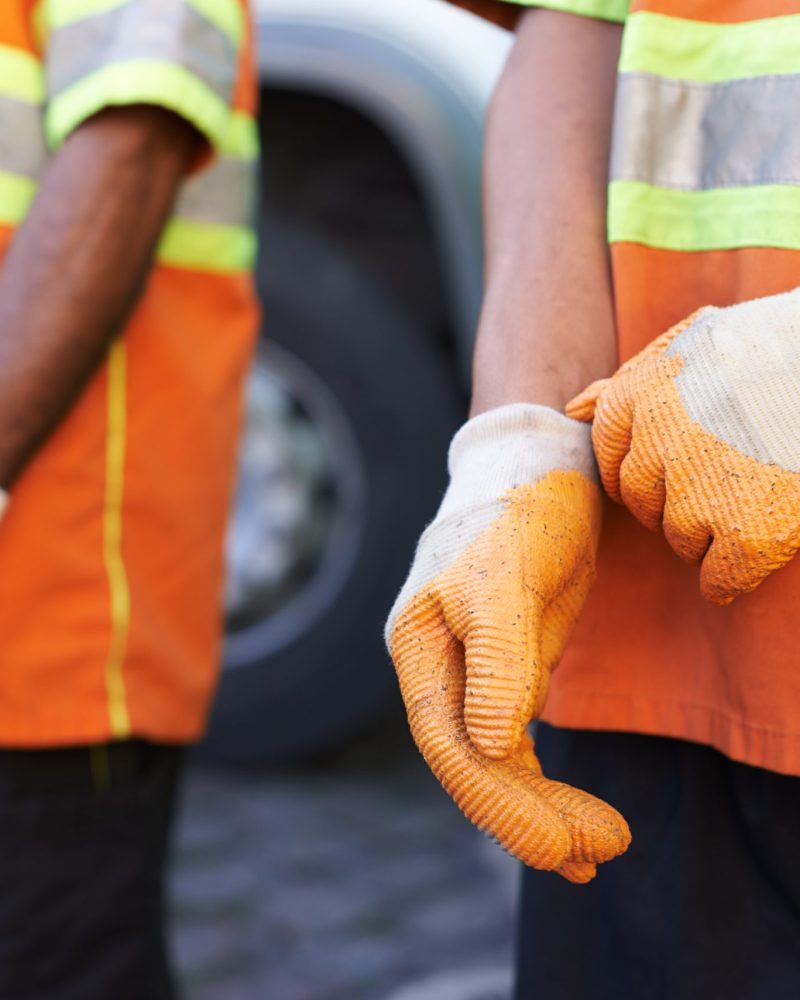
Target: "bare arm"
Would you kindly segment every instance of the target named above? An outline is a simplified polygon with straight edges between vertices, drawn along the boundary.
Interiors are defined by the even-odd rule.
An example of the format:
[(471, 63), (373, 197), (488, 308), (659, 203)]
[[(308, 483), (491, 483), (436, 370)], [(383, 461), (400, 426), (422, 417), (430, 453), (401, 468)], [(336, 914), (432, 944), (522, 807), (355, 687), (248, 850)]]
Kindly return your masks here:
[(178, 186), (198, 148), (199, 134), (174, 114), (154, 107), (138, 106), (104, 111), (77, 128), (54, 158), (25, 222), (16, 234), (0, 270), (0, 486), (8, 487), (68, 410), (105, 355), (108, 344), (117, 335), (140, 294)]
[(515, 44), (492, 102), (487, 129), (484, 184), (486, 231), (486, 292), (479, 327), (474, 366), (473, 414), (509, 402), (535, 402), (559, 408), (593, 379), (609, 374), (616, 366), (613, 306), (606, 238), (606, 189), (614, 90), (622, 27), (548, 10), (527, 11), (519, 23)]

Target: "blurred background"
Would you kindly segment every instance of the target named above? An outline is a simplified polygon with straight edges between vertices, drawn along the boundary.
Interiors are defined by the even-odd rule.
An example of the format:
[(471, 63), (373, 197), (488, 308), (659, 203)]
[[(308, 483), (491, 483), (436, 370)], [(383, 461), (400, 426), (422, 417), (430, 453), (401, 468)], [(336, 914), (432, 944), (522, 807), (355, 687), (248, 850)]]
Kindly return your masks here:
[(228, 542), (227, 633), (223, 676), (207, 739), (196, 754), (184, 797), (173, 877), (174, 951), (188, 1000), (501, 1000), (509, 995), (515, 876), (514, 864), (469, 827), (429, 774), (413, 748), (382, 639), (383, 622), (410, 564), (414, 544), (444, 490), (446, 445), (466, 414), (469, 360), (481, 293), (480, 166), (484, 109), (510, 45), (509, 35), (437, 0), (379, 4), (371, 0), (256, 0), (263, 153), (258, 280), (264, 311), (263, 333), (250, 378), (238, 491)]

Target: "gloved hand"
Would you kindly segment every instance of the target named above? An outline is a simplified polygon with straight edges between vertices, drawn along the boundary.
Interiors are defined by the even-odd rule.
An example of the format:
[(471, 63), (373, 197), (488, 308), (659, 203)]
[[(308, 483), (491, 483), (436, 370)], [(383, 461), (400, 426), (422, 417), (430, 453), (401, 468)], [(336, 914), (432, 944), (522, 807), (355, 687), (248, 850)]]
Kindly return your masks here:
[(593, 581), (595, 553), (600, 524), (600, 501), (588, 429), (545, 406), (517, 404), (492, 410), (469, 421), (454, 438), (449, 455), (451, 482), (436, 518), (422, 536), (409, 577), (391, 611), (385, 635), (397, 671), (413, 737), (435, 775), (469, 819), (529, 866), (557, 871), (574, 882), (592, 879), (596, 865), (625, 851), (631, 838), (625, 820), (611, 807), (588, 794), (543, 777), (526, 726), (544, 705), (551, 670), (556, 666)]
[(596, 382), (569, 404), (566, 411), (574, 418), (593, 422), (593, 443), (604, 486), (613, 499), (623, 502), (643, 524), (654, 530), (662, 528), (669, 543), (682, 559), (701, 565), (700, 584), (704, 597), (721, 605), (754, 588), (770, 573), (790, 561), (800, 546), (800, 290), (728, 307), (702, 309), (654, 341), (609, 379)]

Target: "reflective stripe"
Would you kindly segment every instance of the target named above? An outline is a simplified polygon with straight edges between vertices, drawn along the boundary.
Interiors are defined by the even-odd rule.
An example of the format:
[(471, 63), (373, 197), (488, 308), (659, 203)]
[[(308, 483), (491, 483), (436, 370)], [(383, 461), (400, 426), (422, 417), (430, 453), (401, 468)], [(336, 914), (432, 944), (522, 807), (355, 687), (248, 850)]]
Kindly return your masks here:
[(257, 123), (251, 114), (235, 110), (231, 115), (228, 127), (219, 144), (219, 153), (223, 156), (227, 156), (249, 161), (257, 159), (259, 152), (259, 140)]
[(41, 107), (18, 100), (0, 95), (0, 170), (36, 179), (41, 176), (47, 157), (47, 151), (44, 138)]
[[(157, 252), (157, 262), (170, 266), (226, 273), (235, 273), (251, 269), (255, 260), (257, 246), (256, 237), (250, 225), (224, 225), (215, 220), (223, 218), (223, 211), (237, 211), (244, 215), (243, 202), (204, 209), (198, 205), (196, 218), (173, 216), (166, 225)], [(38, 184), (33, 180), (0, 171), (0, 225), (12, 227), (19, 225), (24, 219), (36, 194)], [(253, 203), (249, 202), (247, 222), (252, 220)], [(202, 174), (196, 179), (199, 183), (204, 178)], [(213, 214), (215, 222), (207, 221)]]
[(612, 179), (636, 180), (660, 186), (692, 190), (716, 187), (800, 183), (800, 129), (796, 126), (800, 104), (800, 75), (739, 80), (721, 84), (696, 84), (628, 73), (618, 81), (611, 173)]
[(35, 9), (34, 18), (40, 20), (46, 33), (48, 33), (82, 19), (98, 15), (116, 7), (120, 7), (130, 2), (130, 0), (40, 0)]
[(122, 507), (124, 484), (126, 419), (126, 359), (124, 342), (120, 339), (113, 342), (110, 348), (107, 363), (107, 410), (106, 479), (103, 518), (103, 551), (109, 589), (111, 634), (105, 674), (110, 727), (114, 738), (124, 738), (129, 735), (131, 727), (127, 707), (123, 668), (130, 625), (130, 597), (127, 573), (122, 551)]
[(0, 44), (0, 94), (34, 105), (39, 104), (44, 100), (44, 80), (42, 66), (38, 59), (32, 54), (18, 48)]
[(71, 131), (93, 114), (104, 107), (137, 103), (155, 104), (173, 110), (193, 124), (216, 145), (220, 144), (227, 133), (230, 115), (227, 103), (184, 67), (154, 60), (141, 60), (136, 62), (116, 63), (105, 66), (79, 81), (51, 101), (46, 110), (45, 127), (48, 142), (53, 147), (59, 146)]
[(215, 225), (174, 216), (167, 225), (157, 250), (157, 259), (160, 264), (194, 270), (205, 270), (221, 273), (236, 273), (249, 270), (254, 264), (257, 246), (255, 234), (250, 227)]
[(252, 116), (243, 112), (233, 112), (228, 128), (219, 145), (220, 157), (211, 166), (185, 181), (181, 188), (175, 205), (174, 216), (186, 220), (232, 227), (253, 226), (256, 209), (256, 184), (255, 165), (259, 150), (257, 123)]
[(243, 7), (238, 0), (186, 0), (195, 10), (228, 36), (235, 48), (239, 49), (244, 38), (245, 28), (245, 20)]
[[(77, 21), (101, 14), (114, 8), (140, 6), (143, 0), (41, 0), (34, 16), (42, 18), (46, 30), (51, 31), (67, 26)], [(244, 31), (244, 14), (241, 4), (235, 0), (158, 0), (159, 8), (167, 13), (184, 5), (189, 5), (229, 37), (232, 43), (237, 47), (241, 44)]]
[(0, 170), (0, 225), (11, 226), (17, 226), (24, 219), (35, 196), (38, 186), (37, 182), (29, 178), (10, 173)]
[(236, 48), (230, 37), (186, 2), (166, 2), (162, 0), (135, 0), (92, 16), (68, 23), (51, 32), (46, 50), (47, 88), (49, 98), (56, 97), (72, 85), (85, 79), (102, 67), (146, 60), (155, 60), (182, 67), (202, 82), (226, 103), (233, 89), (237, 63)]
[(631, 15), (626, 25), (620, 62), (620, 72), (643, 72), (677, 79), (704, 82), (714, 82), (762, 75), (794, 74), (798, 72), (800, 44), (800, 14), (739, 23), (712, 23), (689, 20), (648, 12), (639, 12)]
[(609, 209), (608, 234), (610, 242), (632, 242), (667, 249), (694, 251), (764, 246), (800, 250), (800, 187), (773, 185), (738, 188), (720, 188), (702, 191), (683, 191), (658, 188), (640, 182), (617, 180), (609, 184)]
[(233, 226), (247, 226), (253, 223), (255, 215), (255, 178), (253, 165), (242, 160), (221, 159), (182, 185), (175, 206), (174, 216), (198, 221)]

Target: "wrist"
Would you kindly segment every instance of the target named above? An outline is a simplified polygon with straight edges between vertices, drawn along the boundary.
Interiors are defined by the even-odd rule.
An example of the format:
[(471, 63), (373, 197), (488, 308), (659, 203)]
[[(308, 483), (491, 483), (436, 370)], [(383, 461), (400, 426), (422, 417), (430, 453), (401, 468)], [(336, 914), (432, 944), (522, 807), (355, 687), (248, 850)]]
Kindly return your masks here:
[(515, 386), (509, 379), (505, 378), (501, 385), (475, 385), (472, 396), (469, 415), (473, 418), (502, 407), (517, 405), (538, 405), (562, 412), (570, 397), (568, 393), (551, 384), (538, 386), (529, 382)]
[[(479, 324), (473, 364), (472, 416), (502, 406), (520, 403), (534, 403), (563, 411), (567, 402), (592, 381), (611, 374), (618, 367), (613, 317), (610, 306), (605, 310), (601, 296), (584, 305), (574, 302), (568, 310), (557, 302), (550, 302), (546, 290), (528, 283), (523, 292), (507, 281), (496, 280), (486, 294)], [(520, 283), (518, 264), (514, 281)], [(590, 331), (580, 337), (576, 331)]]
[(617, 367), (616, 354), (609, 353), (606, 358), (584, 357), (580, 351), (570, 351), (570, 363), (565, 366), (563, 350), (556, 356), (553, 351), (558, 350), (557, 345), (539, 350), (536, 361), (520, 358), (513, 345), (499, 349), (495, 338), (493, 345), (493, 364), (486, 363), (483, 348), (476, 349), (470, 417), (504, 406), (527, 403), (551, 408), (563, 413), (567, 403), (587, 385), (596, 379), (610, 375)]

